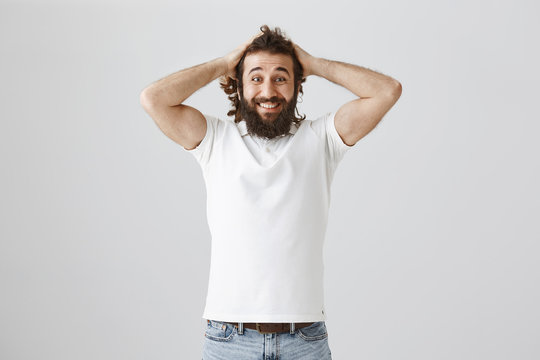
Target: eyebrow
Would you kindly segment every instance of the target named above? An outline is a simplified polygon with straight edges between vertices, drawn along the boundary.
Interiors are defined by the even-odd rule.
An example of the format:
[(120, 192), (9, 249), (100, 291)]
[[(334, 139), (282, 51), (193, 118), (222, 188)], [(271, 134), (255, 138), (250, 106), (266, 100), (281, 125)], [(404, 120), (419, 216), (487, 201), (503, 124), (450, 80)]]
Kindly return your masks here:
[[(286, 68), (282, 67), (277, 67), (276, 70), (279, 71), (285, 72), (286, 74), (290, 76), (290, 74), (289, 72)], [(248, 75), (255, 71), (258, 71), (263, 69), (260, 67), (255, 67), (249, 71)]]

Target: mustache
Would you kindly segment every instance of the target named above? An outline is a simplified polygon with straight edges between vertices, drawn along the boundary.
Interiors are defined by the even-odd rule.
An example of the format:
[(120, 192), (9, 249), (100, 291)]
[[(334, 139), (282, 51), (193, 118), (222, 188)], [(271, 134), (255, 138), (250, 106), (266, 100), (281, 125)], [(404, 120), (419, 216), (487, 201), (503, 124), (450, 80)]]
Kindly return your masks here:
[(264, 97), (257, 97), (253, 99), (252, 100), (253, 103), (263, 103), (267, 102), (280, 103), (286, 103), (285, 99), (277, 97), (278, 96), (274, 96), (270, 98)]

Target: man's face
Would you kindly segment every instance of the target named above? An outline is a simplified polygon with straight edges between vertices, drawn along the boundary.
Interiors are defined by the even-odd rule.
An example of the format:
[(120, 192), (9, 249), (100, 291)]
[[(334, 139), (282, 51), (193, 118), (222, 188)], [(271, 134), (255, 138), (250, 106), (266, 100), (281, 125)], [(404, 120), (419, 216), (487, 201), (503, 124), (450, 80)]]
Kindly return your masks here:
[(240, 94), (242, 116), (250, 133), (262, 137), (271, 138), (288, 133), (294, 118), (294, 112), (296, 105), (296, 95), (294, 89), (293, 61), (289, 55), (281, 54), (273, 54), (262, 51), (246, 55), (244, 62), (242, 77), (243, 87)]

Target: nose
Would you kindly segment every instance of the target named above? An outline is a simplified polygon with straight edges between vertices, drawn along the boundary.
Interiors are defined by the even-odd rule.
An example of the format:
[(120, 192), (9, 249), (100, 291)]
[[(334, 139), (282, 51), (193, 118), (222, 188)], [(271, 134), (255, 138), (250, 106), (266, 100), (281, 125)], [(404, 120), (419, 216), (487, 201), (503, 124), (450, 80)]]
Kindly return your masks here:
[(277, 92), (275, 88), (274, 84), (270, 79), (269, 81), (265, 81), (262, 86), (261, 93), (260, 95), (267, 98), (271, 98), (277, 95)]

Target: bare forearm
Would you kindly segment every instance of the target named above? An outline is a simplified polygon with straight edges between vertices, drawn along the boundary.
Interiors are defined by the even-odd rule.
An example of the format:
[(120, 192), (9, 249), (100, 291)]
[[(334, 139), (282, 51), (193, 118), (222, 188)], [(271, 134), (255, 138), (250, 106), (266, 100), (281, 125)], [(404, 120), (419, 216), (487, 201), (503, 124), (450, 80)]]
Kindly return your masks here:
[(181, 70), (153, 83), (144, 90), (143, 93), (147, 100), (155, 104), (157, 103), (162, 105), (175, 106), (182, 103), (195, 92), (217, 78), (227, 73), (228, 67), (226, 60), (223, 58), (218, 58), (213, 60), (187, 69)]
[(388, 76), (384, 75), (363, 67), (346, 63), (319, 58), (312, 58), (311, 65), (311, 73), (322, 77), (330, 81), (346, 88), (359, 97), (364, 98), (369, 98), (390, 93), (400, 86), (398, 81)]

